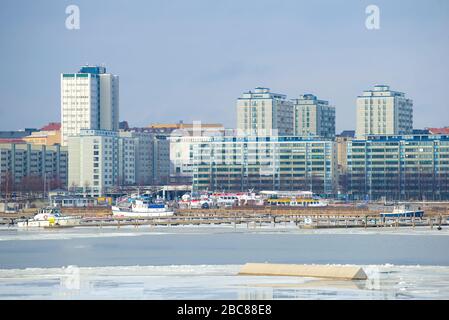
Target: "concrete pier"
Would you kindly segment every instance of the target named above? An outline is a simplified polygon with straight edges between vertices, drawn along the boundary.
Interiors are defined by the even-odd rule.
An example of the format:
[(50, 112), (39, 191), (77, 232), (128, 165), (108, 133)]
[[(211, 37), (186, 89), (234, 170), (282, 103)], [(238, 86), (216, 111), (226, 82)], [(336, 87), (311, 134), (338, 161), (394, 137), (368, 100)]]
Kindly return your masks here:
[(239, 272), (239, 275), (248, 275), (271, 276), (290, 276), (307, 277), (328, 278), (350, 280), (367, 280), (367, 275), (361, 267), (343, 266), (312, 265), (281, 264), (253, 263), (246, 263)]

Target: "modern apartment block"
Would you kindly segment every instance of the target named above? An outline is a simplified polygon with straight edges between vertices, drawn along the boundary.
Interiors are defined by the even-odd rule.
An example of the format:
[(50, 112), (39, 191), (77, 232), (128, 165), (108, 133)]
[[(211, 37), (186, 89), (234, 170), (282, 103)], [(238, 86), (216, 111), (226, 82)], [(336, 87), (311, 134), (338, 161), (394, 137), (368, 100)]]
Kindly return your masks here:
[(348, 159), (349, 191), (354, 199), (376, 199), (383, 198), (391, 200), (449, 200), (449, 135), (380, 135), (378, 136), (368, 136), (367, 139), (350, 141), (348, 145)]
[(288, 101), (286, 95), (273, 93), (267, 88), (262, 88), (258, 87), (253, 91), (245, 92), (237, 101), (237, 128), (246, 134), (253, 135), (270, 135), (289, 136), (293, 135), (294, 130), (293, 125), (293, 105), (291, 101)]
[(336, 148), (337, 150), (337, 159), (338, 179), (339, 191), (342, 193), (346, 193), (348, 181), (347, 176), (347, 165), (348, 143), (353, 140), (354, 140), (355, 136), (355, 131), (347, 130), (342, 132), (335, 137)]
[[(127, 131), (121, 130), (118, 135), (122, 138), (126, 138), (128, 145), (133, 140), (135, 159), (135, 175), (132, 180), (133, 184), (131, 180), (125, 181), (121, 179), (121, 184), (126, 183), (126, 184), (149, 185), (153, 183), (153, 164), (154, 160), (153, 153), (153, 141), (154, 137), (152, 133), (136, 131), (137, 130)], [(122, 169), (125, 169), (124, 165), (122, 162), (120, 165), (121, 177), (126, 176)], [(131, 153), (131, 151), (127, 151), (122, 146), (123, 152), (127, 153)], [(123, 140), (120, 145), (123, 146)]]
[(356, 137), (362, 139), (368, 135), (393, 135), (412, 134), (413, 128), (413, 101), (405, 97), (404, 93), (392, 91), (389, 86), (383, 85), (376, 85), (373, 90), (365, 91), (362, 96), (357, 97)]
[(170, 142), (166, 135), (155, 135), (153, 139), (153, 184), (160, 185), (168, 184), (170, 176)]
[(170, 179), (172, 183), (181, 184), (191, 184), (192, 182), (194, 165), (193, 150), (195, 144), (202, 142), (207, 142), (211, 140), (209, 136), (189, 136), (173, 136), (169, 138), (170, 144)]
[(335, 144), (331, 141), (302, 139), (298, 137), (278, 137), (272, 136), (264, 137), (248, 136), (240, 137), (235, 136), (231, 137), (212, 137), (207, 141), (200, 141), (193, 145), (193, 190), (200, 190), (247, 191), (252, 188), (257, 191), (264, 190), (309, 190), (319, 194), (333, 194), (335, 190), (336, 172), (336, 157)]
[(106, 73), (106, 68), (101, 66), (83, 66), (78, 73), (67, 73), (61, 74), (61, 129), (62, 139), (61, 143), (63, 146), (67, 145), (69, 136), (74, 136), (79, 135), (82, 129), (118, 131), (119, 113), (119, 76)]
[(79, 190), (92, 195), (101, 195), (111, 188), (121, 184), (135, 184), (136, 171), (135, 170), (135, 138), (119, 137), (119, 132), (103, 130), (81, 130), (79, 136), (72, 136), (68, 138), (69, 162), (69, 175), (68, 184), (69, 188)]
[(38, 188), (40, 191), (44, 190), (44, 184), (47, 191), (51, 187), (55, 188), (67, 186), (68, 159), (67, 148), (58, 145), (52, 146), (26, 144), (22, 143), (18, 144), (12, 143), (4, 143), (0, 145), (0, 183), (4, 192), (7, 184), (9, 190), (29, 191), (34, 188)]
[(330, 106), (328, 101), (320, 100), (315, 96), (310, 94), (299, 95), (299, 98), (293, 100), (294, 110), (294, 136), (329, 138), (331, 139), (335, 137), (335, 106)]
[(135, 143), (136, 171), (135, 184), (140, 185), (160, 185), (167, 184), (169, 180), (170, 164), (170, 144), (167, 136), (163, 134), (161, 135), (155, 134), (150, 128), (132, 128), (127, 130), (121, 130), (119, 134), (120, 136), (134, 139)]

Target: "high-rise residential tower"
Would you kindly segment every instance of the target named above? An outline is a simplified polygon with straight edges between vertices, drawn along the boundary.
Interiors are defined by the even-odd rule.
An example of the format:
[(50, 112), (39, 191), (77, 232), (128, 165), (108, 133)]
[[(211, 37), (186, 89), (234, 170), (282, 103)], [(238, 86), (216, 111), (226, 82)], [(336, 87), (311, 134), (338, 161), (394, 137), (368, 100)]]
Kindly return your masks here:
[(361, 139), (369, 135), (376, 135), (395, 134), (399, 135), (406, 134), (411, 134), (413, 130), (413, 101), (405, 97), (405, 93), (391, 91), (389, 86), (383, 85), (376, 85), (373, 90), (364, 91), (363, 95), (357, 98), (357, 121), (356, 138)]
[(306, 137), (311, 136), (325, 138), (335, 138), (335, 106), (330, 106), (328, 101), (320, 100), (315, 96), (311, 94), (299, 95), (299, 98), (293, 100), (294, 104), (294, 135)]
[(286, 95), (281, 94), (271, 93), (269, 88), (264, 88), (258, 87), (253, 91), (245, 92), (237, 101), (237, 128), (247, 134), (269, 135), (276, 134), (282, 136), (289, 136), (293, 135), (293, 105), (291, 101), (288, 101)]
[(61, 74), (61, 143), (64, 147), (67, 144), (69, 136), (75, 136), (79, 135), (81, 129), (102, 130), (106, 130), (117, 131), (119, 119), (119, 76), (106, 73), (106, 68), (101, 66), (83, 66), (78, 73), (67, 73)]

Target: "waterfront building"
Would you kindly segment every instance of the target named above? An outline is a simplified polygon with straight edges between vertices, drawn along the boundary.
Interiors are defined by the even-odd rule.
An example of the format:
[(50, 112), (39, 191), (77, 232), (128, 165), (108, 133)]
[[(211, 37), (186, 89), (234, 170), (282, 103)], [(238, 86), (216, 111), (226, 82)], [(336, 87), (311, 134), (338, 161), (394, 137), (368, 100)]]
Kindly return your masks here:
[(183, 136), (182, 135), (178, 136), (174, 135), (169, 138), (170, 144), (170, 182), (176, 184), (191, 184), (193, 176), (193, 149), (194, 145), (200, 142), (206, 142), (210, 140), (210, 136), (193, 136), (189, 135)]
[(169, 183), (170, 173), (170, 142), (167, 136), (163, 135), (154, 135), (153, 142), (153, 184), (158, 185), (165, 185)]
[(335, 137), (335, 106), (330, 106), (328, 101), (320, 100), (315, 96), (310, 94), (299, 95), (299, 98), (293, 100), (294, 112), (294, 136), (310, 137), (333, 138)]
[(68, 159), (67, 148), (58, 145), (50, 146), (21, 143), (0, 143), (0, 183), (2, 192), (15, 190), (20, 191), (47, 191), (52, 188), (64, 187), (67, 186)]
[(119, 136), (124, 137), (135, 138), (136, 160), (136, 172), (135, 183), (138, 185), (162, 185), (168, 183), (169, 179), (170, 165), (170, 147), (168, 137), (164, 134), (155, 134), (154, 131), (148, 128), (132, 128), (125, 131), (120, 131)]
[(134, 138), (123, 137), (119, 137), (118, 132), (103, 130), (93, 130), (81, 129), (79, 136), (72, 136), (68, 138), (69, 162), (69, 174), (68, 185), (70, 189), (81, 191), (92, 196), (100, 196), (113, 187), (119, 186), (120, 182), (124, 184), (135, 184), (135, 155)]
[(61, 74), (61, 123), (62, 145), (67, 145), (69, 136), (74, 136), (79, 135), (82, 129), (118, 131), (119, 111), (119, 76), (106, 73), (106, 68), (101, 66), (83, 66), (78, 73), (67, 73)]
[(237, 129), (241, 130), (243, 134), (252, 135), (269, 135), (292, 136), (294, 132), (293, 118), (294, 114), (292, 102), (287, 100), (287, 96), (283, 94), (272, 93), (269, 88), (264, 88), (258, 87), (253, 91), (245, 92), (237, 101)]
[[(124, 131), (120, 130), (119, 136), (127, 139), (120, 139), (120, 154), (122, 154), (124, 158), (129, 157), (134, 153), (135, 165), (133, 169), (126, 167), (124, 162), (122, 160), (119, 164), (120, 171), (119, 180), (120, 185), (126, 184), (149, 185), (153, 183), (153, 135), (147, 132), (131, 131)], [(131, 173), (133, 174), (132, 178), (130, 177)], [(123, 179), (128, 175), (128, 178)], [(128, 162), (132, 159), (128, 159)], [(133, 148), (133, 150), (129, 149)]]
[(365, 139), (348, 141), (348, 160), (349, 192), (354, 199), (378, 199), (383, 198), (389, 200), (449, 200), (449, 135), (372, 135)]
[(373, 90), (365, 91), (362, 95), (357, 98), (357, 111), (356, 120), (357, 124), (356, 135), (357, 139), (362, 139), (368, 135), (392, 135), (411, 134), (413, 129), (413, 101), (405, 97), (404, 93), (392, 91), (389, 86), (383, 85), (376, 85)]
[(61, 144), (60, 123), (49, 123), (38, 131), (32, 132), (31, 135), (24, 137), (23, 140), (28, 143), (38, 145), (45, 145), (49, 146), (57, 144)]
[(193, 190), (226, 191), (247, 191), (251, 189), (256, 191), (267, 190), (286, 190), (290, 191), (305, 190), (325, 195), (334, 194), (336, 177), (336, 150), (334, 141), (304, 139), (299, 137), (257, 136), (225, 136), (204, 138), (192, 137), (193, 175)]
[(338, 181), (338, 185), (340, 193), (344, 193), (347, 189), (347, 158), (348, 142), (353, 140), (355, 136), (355, 131), (350, 130), (346, 130), (335, 136), (335, 140), (337, 152), (337, 161)]

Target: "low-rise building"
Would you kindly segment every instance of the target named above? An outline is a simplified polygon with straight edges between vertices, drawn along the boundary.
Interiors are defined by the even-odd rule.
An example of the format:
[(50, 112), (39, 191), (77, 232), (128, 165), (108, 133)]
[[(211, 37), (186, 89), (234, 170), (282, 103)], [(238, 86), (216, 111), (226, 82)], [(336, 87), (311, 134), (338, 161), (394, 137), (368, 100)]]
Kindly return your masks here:
[(336, 168), (336, 150), (334, 141), (320, 140), (310, 140), (292, 136), (288, 137), (270, 136), (266, 137), (254, 136), (225, 136), (223, 137), (211, 137), (204, 139), (200, 139), (192, 145), (193, 167), (193, 190), (225, 191), (272, 190), (306, 190), (325, 195), (335, 194)]
[(22, 143), (18, 144), (12, 143), (0, 144), (0, 176), (2, 191), (10, 191), (14, 190), (25, 191), (47, 191), (53, 188), (63, 187), (67, 187), (68, 157), (67, 149), (58, 145), (53, 146), (37, 145)]
[(356, 199), (378, 199), (382, 198), (393, 200), (449, 200), (449, 135), (371, 135), (365, 140), (353, 140), (348, 143), (348, 159), (349, 193)]
[(61, 123), (50, 123), (43, 127), (38, 131), (32, 132), (31, 135), (24, 137), (23, 140), (28, 143), (38, 145), (42, 145), (51, 146), (57, 144), (61, 144), (61, 131), (60, 133)]

